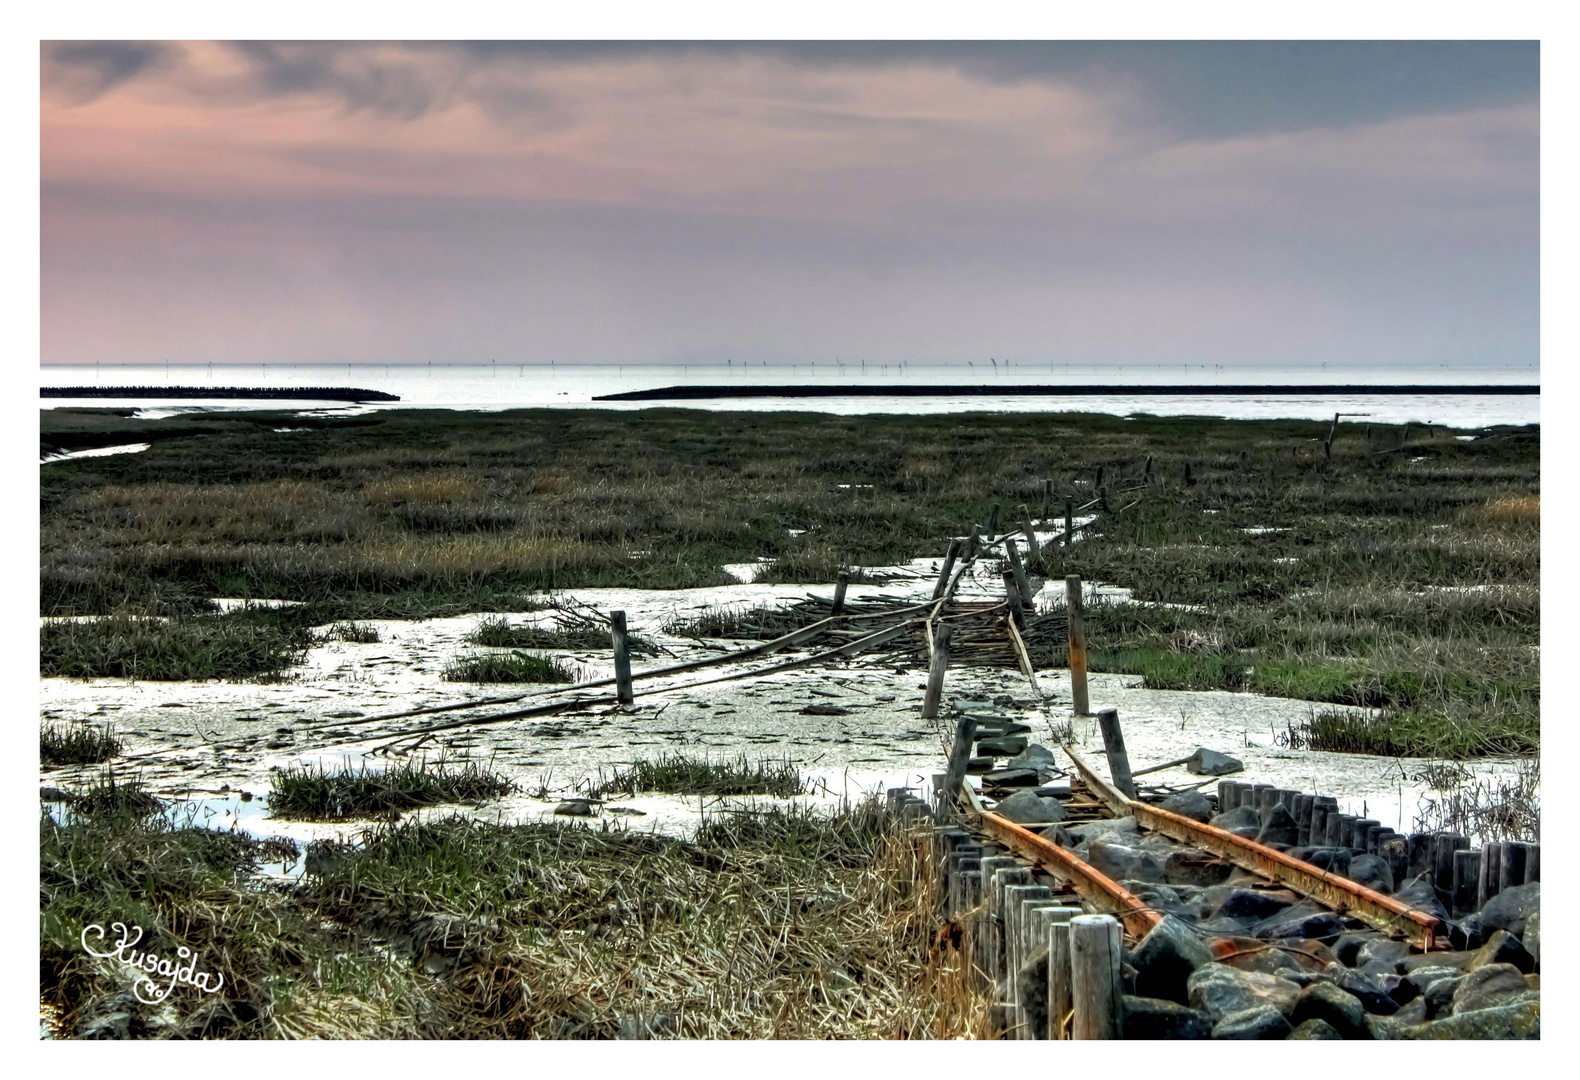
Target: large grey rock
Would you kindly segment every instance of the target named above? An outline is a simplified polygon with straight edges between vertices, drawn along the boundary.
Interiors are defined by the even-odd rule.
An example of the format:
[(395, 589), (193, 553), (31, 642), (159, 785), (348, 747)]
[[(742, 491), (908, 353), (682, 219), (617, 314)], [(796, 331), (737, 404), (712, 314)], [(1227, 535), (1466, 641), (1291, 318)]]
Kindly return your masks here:
[(1171, 1000), (1126, 995), (1122, 1001), (1122, 1035), (1125, 1040), (1156, 1040), (1209, 1039), (1212, 1033), (1212, 1025), (1206, 1015)]
[(1326, 911), (1293, 915), (1260, 927), (1255, 932), (1255, 936), (1268, 940), (1297, 939), (1313, 939), (1327, 943), (1334, 941), (1343, 933), (1344, 927), (1340, 917)]
[(1263, 891), (1239, 888), (1231, 888), (1225, 890), (1214, 914), (1239, 920), (1260, 921), (1270, 918), (1283, 912), (1292, 906), (1292, 902), (1286, 898)]
[(1187, 817), (1198, 822), (1208, 822), (1212, 816), (1212, 803), (1205, 794), (1198, 791), (1188, 791), (1169, 797), (1159, 804), (1162, 809)]
[(1395, 899), (1446, 922), (1448, 921), (1448, 915), (1429, 876), (1422, 874), (1408, 880), (1397, 887), (1394, 893)]
[(1134, 985), (1137, 996), (1159, 998), (1185, 1005), (1188, 1000), (1187, 983), (1192, 973), (1212, 960), (1211, 952), (1200, 934), (1181, 920), (1166, 914), (1142, 940), (1128, 958), (1136, 973)]
[(1302, 990), (1289, 1017), (1292, 1024), (1297, 1028), (1307, 1020), (1318, 1019), (1325, 1021), (1345, 1040), (1369, 1040), (1372, 1036), (1366, 1022), (1366, 1012), (1360, 1001), (1331, 982), (1316, 982)]
[(1540, 881), (1505, 889), (1492, 899), (1478, 912), (1480, 924), (1488, 934), (1495, 929), (1501, 929), (1517, 936), (1522, 932), (1526, 918), (1540, 909)]
[(1280, 804), (1274, 804), (1261, 817), (1260, 828), (1255, 840), (1265, 845), (1276, 844), (1292, 846), (1298, 842), (1298, 824), (1287, 808)]
[(1470, 971), (1456, 986), (1452, 1001), (1452, 1011), (1455, 1015), (1507, 1004), (1507, 999), (1528, 989), (1523, 974), (1511, 964), (1492, 964)]
[(1163, 864), (1149, 852), (1120, 844), (1096, 840), (1090, 843), (1086, 861), (1101, 873), (1117, 881), (1133, 880), (1160, 884), (1164, 878)]
[(582, 798), (573, 798), (562, 801), (553, 812), (557, 815), (572, 816), (592, 816), (594, 812), (590, 801)]
[(1535, 971), (1535, 961), (1521, 941), (1506, 931), (1500, 929), (1494, 931), (1483, 946), (1477, 949), (1466, 970), (1473, 971), (1491, 964), (1511, 964), (1523, 973), (1529, 973)]
[(1535, 964), (1540, 964), (1540, 910), (1530, 913), (1525, 922), (1521, 941)]
[(1165, 881), (1174, 886), (1207, 887), (1222, 884), (1234, 871), (1235, 867), (1226, 861), (1194, 850), (1174, 850), (1165, 856), (1163, 862)]
[(1217, 776), (1227, 775), (1244, 770), (1243, 762), (1231, 756), (1205, 748), (1198, 748), (1187, 761), (1185, 766), (1189, 772), (1196, 775)]
[(1540, 1021), (1541, 1008), (1538, 1000), (1528, 1000), (1497, 1007), (1489, 1007), (1428, 1022), (1401, 1033), (1400, 1038), (1416, 1040), (1433, 1039), (1495, 1040), (1532, 1040), (1541, 1038)]
[(1026, 737), (1021, 735), (1007, 735), (996, 738), (984, 738), (977, 741), (977, 753), (982, 756), (1005, 757), (1017, 755), (1027, 749), (1028, 741)]
[(1030, 744), (1024, 750), (1017, 754), (1006, 762), (1007, 766), (1041, 769), (1054, 764), (1055, 757), (1052, 751), (1039, 744)]
[(1212, 1027), (1211, 1037), (1216, 1040), (1283, 1040), (1290, 1035), (1292, 1028), (1282, 1012), (1270, 1005), (1261, 1005), (1226, 1015)]
[(1364, 938), (1357, 952), (1354, 963), (1347, 966), (1368, 967), (1381, 964), (1391, 971), (1397, 970), (1399, 962), (1410, 954), (1406, 946), (1395, 940), (1378, 936)]
[(1330, 1024), (1319, 1018), (1311, 1018), (1295, 1026), (1288, 1038), (1292, 1040), (1340, 1040), (1344, 1037)]
[(1352, 857), (1350, 870), (1347, 876), (1356, 883), (1380, 892), (1392, 893), (1394, 886), (1393, 876), (1388, 862), (1383, 856), (1363, 853)]
[(1055, 823), (1040, 831), (1039, 835), (1052, 841), (1062, 847), (1068, 849), (1075, 849), (1078, 845), (1078, 841), (1063, 824)]
[(1139, 839), (1140, 831), (1134, 818), (1129, 816), (1119, 818), (1098, 820), (1068, 827), (1069, 831), (1079, 845), (1084, 845), (1094, 840), (1102, 840), (1130, 845)]
[(1422, 998), (1426, 1005), (1428, 1020), (1451, 1013), (1455, 991), (1466, 976), (1461, 972), (1454, 972), (1438, 978), (1427, 984), (1422, 993)]
[(1282, 1015), (1291, 1012), (1301, 988), (1291, 981), (1276, 975), (1243, 971), (1215, 961), (1196, 969), (1187, 981), (1187, 1001), (1190, 1006), (1204, 1012), (1216, 1021), (1232, 1013), (1265, 1006), (1275, 1007)]
[(1030, 790), (1018, 791), (999, 802), (993, 812), (1019, 825), (1044, 824), (1064, 821), (1067, 812), (1058, 800), (1042, 798)]
[(1359, 969), (1349, 968), (1335, 962), (1329, 966), (1325, 973), (1337, 987), (1354, 997), (1367, 1012), (1379, 1015), (1390, 1015), (1397, 1010), (1398, 1004), (1370, 973)]
[(1256, 809), (1243, 805), (1234, 809), (1217, 815), (1210, 820), (1211, 825), (1247, 839), (1254, 839), (1261, 830), (1261, 817)]

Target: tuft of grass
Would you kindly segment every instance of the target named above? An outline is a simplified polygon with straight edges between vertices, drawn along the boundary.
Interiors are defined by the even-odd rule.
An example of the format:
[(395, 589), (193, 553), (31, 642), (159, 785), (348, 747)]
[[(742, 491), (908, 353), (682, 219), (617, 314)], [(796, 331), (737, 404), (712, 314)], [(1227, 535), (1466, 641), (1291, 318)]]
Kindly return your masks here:
[(370, 624), (350, 621), (336, 622), (326, 633), (327, 638), (349, 643), (370, 644), (379, 642), (381, 638), (378, 629)]
[(46, 766), (54, 767), (84, 764), (99, 764), (124, 752), (124, 743), (116, 737), (111, 726), (100, 728), (80, 723), (47, 723), (40, 726), (40, 761)]
[(331, 819), (377, 816), (440, 803), (469, 802), (496, 797), (515, 791), (517, 786), (503, 776), (486, 770), (473, 761), (455, 769), (442, 761), (431, 764), (425, 759), (417, 762), (404, 762), (385, 769), (353, 768), (348, 765), (337, 770), (292, 766), (275, 772), (271, 779), (270, 811), (274, 816), (313, 819)]
[(809, 623), (809, 618), (781, 606), (727, 606), (708, 609), (690, 617), (672, 616), (661, 628), (662, 632), (681, 637), (768, 640), (781, 636)]
[(785, 797), (806, 794), (812, 790), (813, 784), (788, 760), (763, 759), (753, 762), (744, 755), (731, 759), (712, 760), (675, 753), (662, 755), (655, 760), (640, 759), (629, 766), (616, 766), (607, 778), (601, 770), (597, 780), (587, 782), (586, 792), (590, 798), (602, 798), (611, 793), (633, 794), (647, 792), (671, 794), (720, 796), (763, 795)]
[(1462, 833), (1482, 842), (1515, 841), (1533, 843), (1540, 842), (1540, 758), (1535, 755), (1519, 759), (1514, 777), (1477, 778), (1469, 769), (1429, 765), (1421, 774), (1433, 792), (1424, 797), (1415, 825), (1417, 831)]
[(576, 681), (577, 672), (571, 664), (559, 657), (514, 651), (507, 653), (484, 653), (453, 658), (447, 662), (440, 677), (447, 681), (475, 683), (571, 683)]
[(141, 819), (160, 812), (166, 804), (146, 790), (140, 777), (118, 778), (112, 768), (101, 774), (86, 788), (80, 791), (67, 793), (67, 806), (76, 814), (91, 818), (124, 818)]
[(512, 624), (502, 616), (483, 619), (464, 639), (474, 645), (498, 648), (579, 650), (612, 648), (611, 634), (584, 627), (565, 629), (524, 626)]
[(1514, 524), (1540, 524), (1540, 498), (1538, 494), (1526, 494), (1506, 496), (1489, 500), (1477, 515), (1481, 521), (1491, 523)]
[(40, 675), (71, 678), (120, 678), (150, 680), (188, 680), (278, 677), (286, 668), (302, 662), (315, 638), (309, 630), (238, 613), (241, 617), (227, 615), (160, 618), (117, 616), (89, 620), (45, 622), (40, 631)]
[(1495, 721), (1484, 716), (1472, 720), (1418, 711), (1384, 711), (1369, 715), (1343, 710), (1320, 710), (1297, 732), (1298, 740), (1311, 749), (1386, 756), (1461, 759), (1490, 755), (1538, 753), (1540, 742), (1539, 721), (1515, 711), (1507, 711)]

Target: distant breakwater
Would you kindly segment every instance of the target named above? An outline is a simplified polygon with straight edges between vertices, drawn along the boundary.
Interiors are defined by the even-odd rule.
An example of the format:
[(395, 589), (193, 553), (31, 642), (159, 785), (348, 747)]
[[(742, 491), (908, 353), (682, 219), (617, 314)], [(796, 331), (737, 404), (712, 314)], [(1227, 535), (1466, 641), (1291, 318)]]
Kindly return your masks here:
[(1540, 385), (1348, 384), (1280, 385), (1223, 384), (1091, 385), (963, 385), (941, 384), (899, 385), (822, 385), (731, 385), (675, 386), (602, 395), (592, 398), (599, 401), (666, 400), (765, 397), (878, 397), (1009, 396), (1093, 397), (1124, 396), (1280, 396), (1539, 395)]
[(76, 387), (45, 387), (40, 390), (41, 398), (183, 399), (277, 399), (360, 402), (371, 401), (400, 401), (400, 396), (374, 390), (345, 387), (202, 387), (180, 386), (80, 386)]

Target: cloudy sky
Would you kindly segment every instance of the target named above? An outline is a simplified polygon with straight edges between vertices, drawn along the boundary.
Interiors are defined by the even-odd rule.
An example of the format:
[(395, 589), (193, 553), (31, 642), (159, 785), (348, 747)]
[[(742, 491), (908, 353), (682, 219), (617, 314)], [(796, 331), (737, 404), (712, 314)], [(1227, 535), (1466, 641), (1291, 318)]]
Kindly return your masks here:
[(42, 46), (42, 359), (46, 362), (610, 362), (854, 358), (923, 361), (996, 357), (1073, 363), (1536, 364), (1538, 344), (1538, 48), (1524, 43), (272, 44), (58, 42)]

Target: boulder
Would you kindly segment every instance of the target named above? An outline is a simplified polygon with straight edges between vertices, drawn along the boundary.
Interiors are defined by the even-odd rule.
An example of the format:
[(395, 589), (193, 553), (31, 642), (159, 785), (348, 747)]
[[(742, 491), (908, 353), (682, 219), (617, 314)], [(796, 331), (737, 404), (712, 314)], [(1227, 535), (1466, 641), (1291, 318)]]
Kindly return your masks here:
[(1199, 933), (1175, 916), (1165, 915), (1155, 927), (1145, 936), (1128, 958), (1135, 971), (1135, 993), (1142, 997), (1163, 999), (1183, 1005), (1188, 1001), (1187, 983), (1192, 973), (1212, 960), (1211, 953)]
[(1417, 968), (1406, 973), (1403, 977), (1404, 981), (1413, 987), (1417, 996), (1424, 994), (1427, 988), (1439, 979), (1450, 978), (1456, 979), (1463, 975), (1463, 971), (1456, 968), (1441, 966), (1426, 966)]
[(1301, 962), (1296, 956), (1282, 949), (1267, 947), (1265, 942), (1254, 941), (1252, 945), (1262, 945), (1262, 948), (1227, 957), (1222, 962), (1243, 972), (1273, 975), (1286, 979), (1293, 980), (1304, 973)]
[(1491, 964), (1511, 964), (1523, 973), (1529, 973), (1535, 971), (1535, 961), (1520, 940), (1505, 930), (1494, 930), (1485, 944), (1475, 952), (1466, 970), (1473, 971)]
[(1528, 916), (1525, 923), (1521, 939), (1522, 943), (1535, 964), (1539, 965), (1540, 959), (1540, 914), (1538, 910)]
[(1287, 894), (1240, 888), (1225, 888), (1215, 912), (1218, 916), (1253, 922), (1260, 922), (1280, 914), (1290, 908), (1294, 902)]
[(1039, 835), (1052, 841), (1062, 847), (1068, 849), (1073, 849), (1077, 847), (1079, 841), (1061, 824), (1055, 823), (1040, 831)]
[(1288, 1038), (1292, 1040), (1340, 1040), (1344, 1037), (1331, 1025), (1319, 1018), (1312, 1018), (1301, 1023), (1294, 1027)]
[(1052, 751), (1039, 744), (1030, 744), (1022, 751), (1006, 762), (1006, 766), (1032, 768), (1040, 770), (1054, 764), (1055, 757)]
[(1450, 920), (1429, 875), (1423, 874), (1407, 880), (1395, 889), (1394, 898), (1445, 922)]
[(1161, 883), (1164, 877), (1163, 864), (1151, 853), (1120, 844), (1095, 839), (1089, 846), (1086, 861), (1101, 873), (1117, 881), (1132, 880), (1156, 883)]
[(1370, 935), (1356, 933), (1345, 933), (1331, 945), (1336, 961), (1350, 967), (1359, 965), (1359, 951), (1372, 940)]
[(1346, 966), (1365, 967), (1382, 965), (1391, 971), (1396, 971), (1400, 962), (1409, 954), (1408, 948), (1401, 943), (1392, 939), (1380, 937), (1365, 938), (1356, 955), (1355, 962)]
[(1425, 998), (1418, 996), (1407, 1003), (1403, 1004), (1391, 1019), (1395, 1020), (1399, 1025), (1407, 1027), (1417, 1025), (1432, 1019)]
[(1528, 990), (1522, 973), (1512, 964), (1491, 964), (1472, 971), (1459, 980), (1452, 997), (1452, 1014), (1458, 1015), (1476, 1010), (1508, 1004), (1507, 998)]
[(1537, 881), (1503, 890), (1490, 900), (1478, 913), (1481, 926), (1488, 933), (1495, 929), (1501, 929), (1517, 936), (1523, 931), (1525, 920), (1531, 914), (1539, 910), (1541, 882)]
[(1292, 1029), (1282, 1012), (1269, 1004), (1249, 1008), (1229, 1014), (1213, 1026), (1211, 1034), (1212, 1039), (1231, 1040), (1281, 1040), (1288, 1037)]
[(1210, 820), (1209, 824), (1246, 839), (1254, 839), (1261, 830), (1261, 816), (1254, 808), (1243, 805), (1232, 810), (1217, 815)]
[(1302, 990), (1289, 1017), (1290, 1021), (1297, 1028), (1307, 1020), (1318, 1019), (1325, 1021), (1345, 1040), (1368, 1040), (1373, 1036), (1365, 1021), (1366, 1013), (1360, 1001), (1352, 995), (1330, 982), (1316, 982)]
[(1134, 844), (1141, 835), (1134, 818), (1129, 816), (1119, 818), (1103, 819), (1069, 827), (1070, 834), (1075, 837), (1078, 844), (1085, 845), (1094, 840), (1101, 840), (1126, 844)]
[(1402, 1032), (1399, 1037), (1405, 1039), (1524, 1040), (1540, 1039), (1540, 1001), (1530, 1000), (1501, 1006), (1485, 1008), (1428, 1022)]
[(1208, 887), (1220, 884), (1235, 870), (1234, 866), (1226, 861), (1194, 850), (1176, 850), (1165, 856), (1163, 863), (1165, 881), (1172, 885), (1199, 887)]
[(1196, 970), (1187, 981), (1187, 1001), (1190, 1006), (1203, 1012), (1216, 1021), (1230, 1014), (1260, 1007), (1273, 1007), (1283, 1014), (1291, 1012), (1301, 989), (1290, 980), (1271, 974), (1242, 971), (1222, 963), (1207, 963)]
[(1016, 824), (1045, 824), (1063, 821), (1066, 815), (1064, 807), (1058, 800), (1041, 798), (1029, 790), (1021, 790), (1014, 793), (998, 803), (993, 812)]
[(1294, 857), (1308, 863), (1316, 868), (1345, 876), (1349, 875), (1353, 854), (1348, 848), (1330, 847), (1305, 847), (1294, 849), (1291, 853)]
[(1394, 886), (1393, 876), (1387, 859), (1381, 856), (1372, 854), (1360, 854), (1352, 857), (1350, 868), (1347, 876), (1356, 883), (1379, 892), (1392, 893)]
[(1334, 985), (1359, 1001), (1366, 1012), (1378, 1015), (1390, 1015), (1398, 1010), (1398, 1004), (1368, 972), (1334, 963), (1324, 972), (1332, 981)]
[(1205, 1014), (1172, 1001), (1141, 996), (1126, 995), (1122, 1000), (1122, 1037), (1127, 1040), (1158, 1040), (1209, 1039), (1212, 1034), (1212, 1024)]
[(1007, 757), (1018, 755), (1028, 748), (1028, 739), (1022, 735), (1008, 735), (1000, 737), (979, 739), (976, 744), (977, 752), (980, 756)]
[(1257, 930), (1255, 936), (1265, 939), (1315, 939), (1324, 943), (1336, 941), (1343, 933), (1344, 927), (1340, 917), (1330, 912), (1322, 912), (1297, 915)]
[(562, 801), (553, 812), (557, 815), (574, 816), (592, 816), (594, 812), (591, 802), (587, 799), (579, 798), (573, 798)]
[(1259, 832), (1256, 837), (1257, 842), (1264, 844), (1274, 844), (1293, 845), (1298, 842), (1298, 824), (1288, 809), (1280, 804), (1274, 804), (1261, 815)]
[(1206, 795), (1198, 791), (1188, 791), (1169, 797), (1159, 804), (1161, 809), (1172, 812), (1199, 822), (1208, 822), (1212, 816), (1213, 804)]
[(999, 787), (1034, 787), (1041, 783), (1040, 773), (1035, 769), (1018, 768), (992, 769), (982, 774), (984, 785)]
[(1449, 975), (1443, 976), (1427, 984), (1422, 993), (1422, 999), (1425, 1003), (1429, 1020), (1450, 1013), (1455, 992), (1465, 977), (1463, 972), (1454, 972)]
[(1228, 755), (1205, 748), (1198, 748), (1186, 762), (1185, 767), (1193, 775), (1220, 776), (1243, 771), (1245, 765), (1240, 760)]
[(1427, 968), (1448, 968), (1458, 972), (1465, 972), (1474, 952), (1452, 951), (1450, 952), (1437, 952), (1408, 956), (1400, 962), (1405, 973), (1410, 973)]

